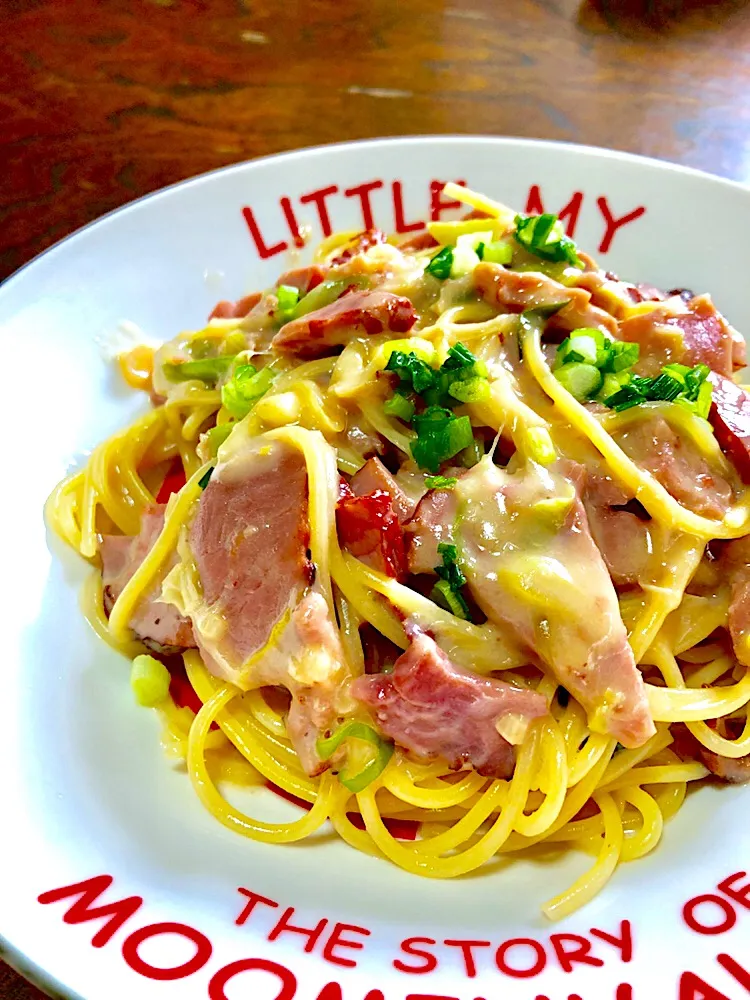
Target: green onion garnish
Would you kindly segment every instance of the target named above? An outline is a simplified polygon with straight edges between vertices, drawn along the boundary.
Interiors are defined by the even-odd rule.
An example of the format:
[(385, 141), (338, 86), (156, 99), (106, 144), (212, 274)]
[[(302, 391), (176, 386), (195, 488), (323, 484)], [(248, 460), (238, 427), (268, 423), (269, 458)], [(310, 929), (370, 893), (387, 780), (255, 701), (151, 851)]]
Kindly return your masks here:
[(421, 414), (415, 414), (412, 423), (417, 432), (417, 439), (411, 443), (412, 456), (420, 467), (428, 470), (433, 473), (437, 473), (440, 465), (470, 445), (473, 440), (472, 426), (468, 416), (457, 417), (449, 410), (436, 406), (430, 406)]
[(170, 674), (166, 667), (152, 655), (142, 654), (135, 657), (132, 662), (130, 678), (131, 688), (138, 703), (145, 707), (156, 707), (166, 699), (169, 693), (170, 681)]
[(415, 404), (406, 396), (399, 392), (395, 392), (392, 397), (385, 402), (383, 406), (383, 410), (386, 415), (393, 416), (405, 422), (409, 422), (412, 418), (415, 412)]
[(704, 364), (695, 365), (692, 369), (682, 365), (672, 364), (663, 367), (661, 373), (655, 378), (633, 376), (615, 392), (602, 400), (606, 406), (619, 412), (649, 401), (655, 402), (659, 401), (674, 402), (686, 408), (698, 416), (706, 419), (710, 411), (712, 396), (711, 384), (706, 379), (711, 370)]
[(426, 272), (441, 280), (449, 278), (453, 261), (454, 251), (454, 247), (445, 247), (432, 258), (425, 269)]
[(501, 241), (496, 241), (488, 244), (480, 243), (476, 251), (481, 260), (492, 263), (496, 263), (504, 265), (509, 265), (512, 261), (513, 251), (512, 247), (509, 243)]
[(448, 388), (449, 394), (459, 401), (465, 403), (481, 402), (489, 398), (490, 392), (489, 383), (487, 379), (483, 377), (477, 377), (465, 380), (457, 379), (450, 384)]
[(454, 488), (458, 481), (457, 477), (447, 477), (438, 475), (425, 477), (425, 486), (429, 489), (441, 489), (445, 490)]
[(458, 564), (458, 553), (455, 545), (441, 542), (438, 546), (438, 552), (442, 558), (442, 565), (434, 568), (440, 579), (435, 586), (431, 595), (433, 600), (445, 607), (455, 615), (465, 620), (469, 620), (469, 608), (459, 590), (466, 584), (466, 579)]
[(537, 216), (515, 216), (516, 230), (514, 235), (517, 242), (531, 253), (545, 260), (557, 262), (566, 262), (579, 268), (583, 264), (578, 256), (575, 242), (565, 234), (562, 224), (556, 215), (547, 213)]
[(201, 488), (205, 490), (211, 478), (212, 474), (214, 470), (214, 467), (209, 467), (202, 477), (200, 479), (198, 484)]
[(268, 391), (277, 375), (276, 371), (271, 364), (258, 372), (252, 364), (238, 366), (233, 373), (232, 378), (222, 386), (221, 396), (223, 405), (234, 418), (241, 419), (249, 413), (255, 403)]
[(602, 384), (602, 375), (598, 368), (591, 364), (579, 362), (569, 362), (558, 369), (555, 373), (557, 380), (580, 402), (597, 393)]
[(396, 372), (401, 380), (401, 387), (420, 394), (434, 386), (438, 372), (412, 352), (392, 351), (385, 370)]
[(276, 293), (278, 304), (278, 312), (279, 318), (283, 323), (291, 319), (295, 308), (300, 300), (300, 291), (296, 286), (282, 285), (277, 286)]
[(360, 792), (381, 774), (390, 760), (395, 745), (382, 739), (375, 729), (362, 722), (351, 720), (338, 728), (330, 737), (318, 739), (315, 744), (318, 755), (322, 760), (328, 760), (339, 748), (343, 742), (349, 739), (357, 739), (365, 741), (376, 747), (376, 755), (357, 773), (351, 776), (346, 769), (339, 773), (339, 782), (352, 793)]
[(207, 440), (209, 453), (215, 458), (219, 448), (228, 437), (231, 432), (236, 425), (231, 420), (210, 429), (207, 433)]
[(179, 382), (194, 379), (215, 384), (221, 376), (227, 372), (235, 359), (236, 355), (232, 354), (209, 358), (179, 362), (167, 362), (163, 364), (162, 369), (165, 377), (172, 382)]

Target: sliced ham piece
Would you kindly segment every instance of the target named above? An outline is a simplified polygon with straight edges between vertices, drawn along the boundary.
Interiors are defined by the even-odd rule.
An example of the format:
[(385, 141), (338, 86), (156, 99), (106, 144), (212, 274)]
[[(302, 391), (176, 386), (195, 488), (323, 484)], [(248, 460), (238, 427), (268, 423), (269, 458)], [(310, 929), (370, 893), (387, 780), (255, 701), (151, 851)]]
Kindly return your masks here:
[(631, 509), (634, 499), (626, 493), (609, 476), (588, 474), (582, 496), (592, 536), (603, 557), (614, 583), (618, 585), (638, 584), (648, 565), (654, 550), (648, 515), (642, 516)]
[[(147, 509), (142, 516), (140, 533), (135, 537), (106, 535), (102, 537), (101, 550), (105, 609), (108, 615), (115, 602), (152, 548), (163, 527), (165, 504), (160, 504)], [(188, 618), (182, 615), (175, 606), (161, 600), (161, 583), (138, 606), (129, 624), (135, 633), (145, 644), (159, 652), (172, 653), (195, 646), (191, 624)]]
[(708, 295), (692, 297), (687, 302), (676, 296), (647, 313), (624, 320), (620, 325), (617, 335), (621, 340), (638, 343), (642, 349), (638, 369), (643, 375), (656, 376), (664, 364), (676, 362), (692, 366), (703, 363), (719, 374), (728, 375), (745, 364), (745, 344), (739, 333), (731, 327), (716, 309)]
[(285, 285), (297, 288), (302, 296), (306, 294), (325, 280), (328, 270), (328, 266), (318, 265), (311, 265), (306, 267), (296, 268), (288, 271), (281, 275), (277, 281), (275, 287)]
[(465, 508), (456, 530), (462, 570), (479, 606), (491, 621), (508, 629), (535, 655), (550, 665), (560, 683), (585, 707), (592, 729), (608, 732), (628, 748), (643, 745), (655, 732), (642, 679), (629, 645), (612, 580), (590, 532), (586, 514), (568, 465), (545, 467), (529, 464), (510, 474), (485, 459), (458, 481), (456, 491)]
[(535, 692), (512, 687), (504, 682), (476, 675), (456, 666), (428, 635), (414, 630), (408, 650), (397, 659), (392, 673), (368, 675), (357, 678), (352, 685), (352, 695), (371, 708), (381, 731), (397, 743), (421, 757), (442, 757), (456, 770), (468, 767), (483, 775), (504, 778), (512, 774), (515, 762), (513, 745), (500, 734), (504, 730), (516, 743), (521, 741), (528, 725), (532, 720), (548, 713), (545, 699)]
[(429, 490), (419, 502), (412, 517), (405, 525), (406, 554), (409, 570), (412, 574), (434, 573), (435, 567), (442, 565), (442, 558), (437, 550), (440, 543), (451, 543), (457, 507), (456, 496), (453, 490)]
[(732, 500), (732, 487), (720, 473), (712, 470), (705, 458), (687, 441), (680, 437), (662, 417), (655, 417), (646, 421), (640, 421), (624, 432), (618, 439), (618, 444), (634, 461), (647, 470), (662, 484), (677, 501), (694, 512), (707, 517), (720, 519), (725, 514)]
[(567, 287), (540, 272), (523, 272), (511, 271), (498, 264), (482, 262), (474, 269), (473, 276), (474, 285), (486, 301), (512, 311), (520, 311), (558, 304), (562, 302), (568, 303), (554, 315), (556, 324), (567, 330), (583, 327), (598, 329), (613, 336), (617, 335), (617, 322), (610, 314), (591, 304), (591, 294), (583, 288)]
[(738, 758), (730, 758), (724, 757), (710, 751), (704, 747), (700, 747), (700, 759), (714, 775), (728, 783), (735, 784), (742, 784), (750, 781), (750, 755)]
[[(226, 629), (219, 643), (222, 659), (230, 664), (242, 664), (268, 644), (273, 628), (296, 606), (312, 579), (312, 568), (308, 558), (307, 475), (303, 455), (291, 447), (273, 443), (265, 456), (254, 448), (217, 467), (202, 496), (190, 533), (190, 543), (202, 585), (204, 600), (220, 614)], [(235, 669), (227, 679), (243, 686)]]
[(407, 333), (417, 321), (417, 315), (411, 302), (406, 298), (381, 290), (348, 292), (331, 304), (293, 320), (281, 327), (272, 342), (272, 347), (280, 352), (293, 353), (306, 358), (320, 357), (339, 347), (346, 345), (352, 337), (388, 332)]
[(328, 766), (319, 760), (315, 751), (315, 739), (336, 721), (338, 695), (345, 676), (344, 654), (325, 599), (314, 587), (314, 568), (310, 561), (307, 480), (305, 460), (299, 451), (283, 442), (255, 439), (238, 448), (215, 471), (202, 496), (190, 530), (190, 543), (203, 591), (195, 596), (192, 617), (197, 642), (209, 671), (246, 689), (280, 684), (293, 695), (287, 721), (288, 733), (303, 766), (312, 775)]
[(708, 379), (712, 385), (712, 404), (709, 416), (717, 440), (724, 453), (734, 465), (743, 482), (750, 483), (750, 396), (730, 379), (712, 372)]
[(394, 477), (377, 457), (373, 457), (351, 478), (349, 485), (351, 490), (355, 496), (362, 496), (380, 490), (389, 494), (393, 508), (401, 524), (405, 523), (413, 514), (416, 504), (399, 485)]
[(730, 541), (721, 552), (721, 577), (730, 586), (730, 600), (728, 616), (728, 626), (733, 645), (735, 655), (740, 663), (750, 666), (750, 536)]
[(366, 252), (370, 248), (379, 244), (387, 242), (386, 236), (382, 231), (373, 228), (362, 232), (335, 257), (331, 262), (332, 267), (344, 264), (353, 257)]
[(260, 301), (262, 297), (262, 293), (258, 292), (254, 292), (234, 302), (223, 300), (216, 305), (209, 316), (209, 320), (216, 318), (244, 318)]

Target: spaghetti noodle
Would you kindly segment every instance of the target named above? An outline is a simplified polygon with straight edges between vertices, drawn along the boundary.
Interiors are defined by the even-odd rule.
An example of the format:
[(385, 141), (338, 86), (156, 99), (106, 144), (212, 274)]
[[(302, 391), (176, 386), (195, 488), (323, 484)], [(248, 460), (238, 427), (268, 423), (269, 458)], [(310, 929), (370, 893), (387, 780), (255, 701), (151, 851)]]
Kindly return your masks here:
[[(83, 597), (87, 615), (97, 633), (130, 658), (149, 651), (171, 671), (170, 698), (160, 704), (169, 754), (184, 759), (199, 799), (224, 825), (252, 839), (281, 844), (306, 838), (328, 821), (347, 844), (420, 875), (449, 879), (474, 870), (498, 854), (527, 852), (540, 843), (560, 843), (595, 855), (592, 869), (542, 908), (557, 920), (593, 898), (620, 863), (653, 851), (690, 785), (713, 773), (733, 781), (750, 776), (750, 571), (744, 539), (750, 532), (750, 400), (729, 376), (742, 362), (741, 340), (706, 297), (623, 283), (580, 253), (554, 216), (521, 217), (485, 197), (452, 185), (449, 195), (475, 210), (463, 221), (432, 223), (424, 235), (401, 245), (377, 232), (334, 234), (319, 247), (313, 265), (285, 273), (271, 290), (220, 305), (202, 330), (182, 334), (155, 352), (142, 346), (119, 360), (127, 382), (150, 393), (154, 407), (104, 444), (49, 497), (47, 516), (61, 538), (96, 567)], [(277, 824), (250, 818), (228, 803), (219, 788), (222, 780), (271, 784), (309, 807), (299, 820)]]

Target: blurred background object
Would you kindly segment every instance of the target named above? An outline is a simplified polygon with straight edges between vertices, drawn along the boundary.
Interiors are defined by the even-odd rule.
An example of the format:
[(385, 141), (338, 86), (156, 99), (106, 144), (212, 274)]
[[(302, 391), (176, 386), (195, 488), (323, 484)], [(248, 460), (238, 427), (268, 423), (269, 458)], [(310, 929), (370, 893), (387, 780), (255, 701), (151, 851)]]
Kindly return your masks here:
[(3, 0), (0, 11), (0, 278), (78, 226), (140, 195), (205, 170), (252, 157), (306, 145), (386, 135), (452, 132), (521, 135), (593, 144), (662, 157), (742, 180), (750, 177), (749, 5), (731, 0), (471, 0), (192, 0)]

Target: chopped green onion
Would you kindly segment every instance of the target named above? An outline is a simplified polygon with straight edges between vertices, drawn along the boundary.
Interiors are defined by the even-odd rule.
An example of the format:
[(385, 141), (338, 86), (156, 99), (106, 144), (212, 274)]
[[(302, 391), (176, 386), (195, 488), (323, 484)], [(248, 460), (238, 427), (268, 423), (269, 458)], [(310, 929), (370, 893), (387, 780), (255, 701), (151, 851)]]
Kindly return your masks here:
[(679, 381), (670, 375), (663, 373), (654, 379), (648, 393), (648, 399), (655, 401), (672, 401), (683, 392), (683, 382)]
[(212, 474), (214, 470), (214, 467), (209, 467), (199, 481), (199, 486), (205, 490), (211, 478)]
[(671, 364), (663, 367), (661, 372), (655, 379), (632, 375), (626, 384), (610, 395), (604, 396), (604, 387), (600, 396), (608, 407), (618, 412), (649, 401), (657, 402), (661, 401), (678, 403), (700, 417), (707, 418), (710, 411), (712, 395), (711, 385), (706, 379), (711, 370), (703, 363), (691, 368), (677, 364)]
[(685, 376), (691, 373), (692, 369), (688, 366), (676, 363), (671, 363), (662, 367), (662, 372), (672, 376), (682, 383), (684, 386), (686, 383)]
[(622, 372), (617, 374), (608, 372), (604, 376), (603, 382), (597, 398), (600, 402), (604, 402), (611, 396), (618, 392), (622, 386), (628, 383), (631, 377), (629, 372)]
[(156, 707), (168, 697), (170, 684), (170, 674), (166, 667), (158, 660), (150, 655), (142, 654), (135, 657), (132, 662), (130, 678), (131, 687), (137, 701), (142, 707)]
[(638, 361), (640, 351), (638, 343), (633, 343), (617, 341), (613, 341), (610, 345), (610, 351), (609, 356), (603, 367), (604, 372), (619, 373), (631, 368)]
[(292, 311), (289, 318), (294, 319), (324, 307), (336, 301), (346, 289), (352, 286), (361, 287), (369, 287), (369, 279), (364, 276), (353, 275), (342, 279), (332, 279), (322, 282), (301, 298)]
[(300, 300), (300, 291), (296, 286), (282, 285), (277, 286), (276, 293), (278, 304), (278, 314), (283, 323), (291, 319), (295, 308)]
[(385, 370), (396, 372), (401, 380), (401, 386), (420, 394), (433, 387), (437, 377), (437, 371), (427, 364), (412, 352), (392, 351)]
[(452, 589), (447, 580), (439, 580), (433, 587), (429, 598), (455, 616), (464, 620), (469, 620), (469, 612), (468, 607), (462, 595), (455, 593)]
[[(477, 253), (481, 260), (492, 263), (507, 265), (511, 263), (513, 254), (512, 246), (509, 243), (501, 241), (494, 241), (493, 243), (481, 244), (477, 248)], [(480, 254), (480, 247), (482, 247), (482, 251)]]
[(415, 410), (415, 404), (406, 396), (396, 391), (391, 398), (384, 403), (383, 410), (386, 415), (393, 416), (398, 418), (405, 422), (409, 422), (413, 417)]
[(473, 440), (471, 424), (468, 416), (456, 417), (449, 410), (436, 406), (430, 406), (421, 414), (416, 414), (412, 421), (418, 436), (411, 444), (412, 455), (419, 466), (433, 473), (438, 473), (440, 464), (469, 446)]
[(219, 448), (228, 437), (235, 425), (235, 422), (228, 421), (210, 429), (206, 434), (209, 453), (215, 458)]
[(489, 398), (490, 392), (489, 383), (485, 377), (476, 377), (466, 380), (457, 379), (450, 384), (448, 388), (449, 394), (461, 402), (467, 403), (480, 402)]
[(555, 372), (555, 376), (565, 389), (580, 402), (597, 393), (602, 384), (602, 375), (598, 368), (590, 364), (575, 362), (571, 362), (564, 365)]
[(346, 769), (339, 773), (339, 782), (352, 793), (360, 792), (381, 774), (390, 760), (394, 749), (393, 743), (383, 740), (374, 728), (362, 722), (351, 720), (338, 728), (330, 737), (318, 739), (315, 744), (318, 755), (322, 760), (328, 760), (337, 751), (344, 741), (351, 739), (359, 739), (372, 744), (376, 749), (376, 755), (356, 774), (350, 775)]
[(453, 371), (471, 367), (477, 363), (477, 359), (473, 353), (463, 344), (459, 342), (449, 349), (447, 358), (442, 367), (447, 370)]
[(469, 446), (460, 454), (459, 458), (462, 465), (466, 468), (473, 468), (484, 456), (484, 442), (479, 438), (474, 438)]
[(457, 477), (447, 477), (438, 475), (425, 477), (425, 486), (429, 489), (441, 489), (445, 490), (454, 488), (458, 481)]
[(249, 413), (255, 403), (268, 391), (278, 373), (271, 364), (257, 372), (252, 364), (237, 366), (231, 379), (222, 386), (221, 396), (223, 405), (234, 418), (241, 419)]
[(537, 216), (515, 216), (516, 230), (514, 235), (517, 242), (531, 253), (545, 260), (559, 262), (564, 261), (579, 268), (583, 264), (578, 256), (576, 243), (565, 234), (561, 223), (556, 215), (547, 213)]
[(194, 379), (206, 382), (215, 382), (228, 371), (235, 359), (235, 354), (181, 362), (167, 362), (163, 364), (162, 369), (165, 377), (172, 382), (179, 382)]
[(459, 590), (466, 584), (466, 579), (458, 564), (458, 552), (455, 545), (441, 542), (438, 546), (438, 552), (442, 558), (442, 565), (434, 568), (440, 579), (433, 589), (434, 598), (458, 617), (469, 620), (469, 608)]
[(530, 459), (535, 462), (542, 465), (549, 465), (557, 459), (557, 453), (548, 430), (544, 427), (536, 426), (528, 428), (525, 434), (525, 449)]
[(704, 381), (700, 386), (697, 397), (695, 401), (695, 411), (698, 416), (708, 420), (711, 407), (712, 399), (712, 386), (710, 382)]
[(426, 272), (441, 280), (444, 280), (450, 277), (454, 254), (454, 247), (445, 247), (432, 258), (425, 269)]
[(624, 386), (611, 396), (603, 400), (606, 406), (619, 412), (640, 404), (646, 401), (645, 396), (640, 392), (636, 386), (631, 383)]

